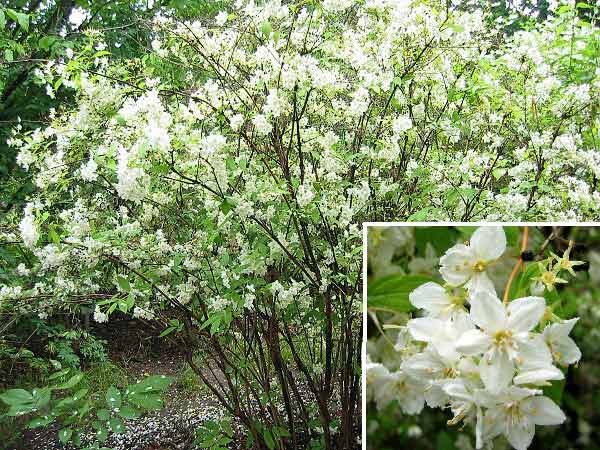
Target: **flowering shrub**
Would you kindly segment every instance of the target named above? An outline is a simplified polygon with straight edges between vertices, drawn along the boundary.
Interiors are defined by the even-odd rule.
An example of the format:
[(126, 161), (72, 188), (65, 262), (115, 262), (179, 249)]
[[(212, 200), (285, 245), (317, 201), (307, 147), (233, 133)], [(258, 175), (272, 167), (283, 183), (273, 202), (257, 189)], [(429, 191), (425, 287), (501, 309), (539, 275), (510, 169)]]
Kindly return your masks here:
[[(506, 37), (486, 9), (451, 7), (446, 1), (338, 0), (258, 3), (240, 0), (228, 5), (212, 17), (184, 18), (164, 8), (153, 20), (142, 20), (152, 41), (146, 55), (126, 60), (113, 59), (99, 32), (90, 32), (87, 45), (66, 51), (37, 68), (36, 80), (52, 96), (56, 90), (72, 90), (77, 101), (49, 113), (49, 124), (30, 132), (17, 125), (9, 141), (36, 188), (24, 207), (2, 217), (2, 242), (11, 247), (10, 278), (0, 289), (0, 307), (11, 314), (49, 318), (55, 314), (92, 308), (94, 321), (109, 323), (116, 310), (148, 322), (186, 349), (188, 362), (233, 416), (239, 417), (257, 447), (293, 446), (304, 435), (328, 449), (335, 440), (346, 449), (355, 443), (360, 355), (360, 223), (367, 219), (594, 218), (598, 213), (596, 134), (598, 127), (597, 27), (579, 17), (580, 6), (562, 5), (546, 20)], [(201, 367), (192, 358), (199, 347), (211, 349)], [(300, 394), (301, 383), (312, 393), (309, 405)], [(472, 284), (487, 284), (484, 276), (473, 276)], [(284, 402), (284, 415), (277, 410), (276, 401)]]
[[(442, 285), (428, 275), (389, 274), (373, 281), (368, 288), (369, 307), (376, 324), (380, 328), (377, 314), (392, 321), (383, 324), (383, 329), (396, 331), (396, 343), (384, 334), (392, 350), (383, 351), (371, 343), (367, 364), (367, 395), (382, 411), (394, 400), (405, 414), (419, 414), (426, 404), (433, 408), (450, 408), (454, 416), (447, 425), (467, 424), (473, 427), (477, 449), (488, 447), (497, 436), (503, 435), (514, 449), (523, 450), (530, 447), (537, 426), (562, 424), (567, 417), (555, 402), (557, 397), (546, 389), (551, 386), (562, 389), (568, 366), (578, 363), (582, 353), (569, 335), (579, 318), (572, 318), (558, 290), (585, 263), (569, 259), (575, 243), (552, 232), (544, 242), (536, 235), (533, 246), (528, 247), (529, 230), (525, 227), (517, 259), (507, 249), (507, 238), (502, 227), (483, 226), (475, 230), (467, 243), (456, 244), (447, 249), (438, 261)], [(389, 266), (399, 249), (409, 245), (411, 229), (404, 229), (403, 234), (375, 228), (371, 235), (369, 253), (377, 254), (379, 247), (385, 246)], [(390, 311), (420, 310), (420, 316), (399, 324)], [(551, 241), (562, 249), (562, 257), (547, 249)], [(515, 265), (509, 273), (501, 264), (506, 258)], [(498, 299), (497, 286), (505, 286), (502, 300)], [(518, 237), (511, 228), (512, 241)]]

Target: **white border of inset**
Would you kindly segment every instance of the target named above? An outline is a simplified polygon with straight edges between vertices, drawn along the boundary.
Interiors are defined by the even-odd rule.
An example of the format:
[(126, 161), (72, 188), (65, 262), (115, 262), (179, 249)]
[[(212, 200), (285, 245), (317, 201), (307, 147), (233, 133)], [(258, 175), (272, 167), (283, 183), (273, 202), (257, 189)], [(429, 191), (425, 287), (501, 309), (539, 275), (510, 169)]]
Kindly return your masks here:
[(367, 437), (366, 433), (367, 417), (366, 386), (366, 354), (367, 332), (367, 238), (368, 227), (383, 226), (390, 227), (397, 226), (420, 227), (432, 227), (467, 226), (471, 227), (488, 226), (513, 226), (550, 227), (554, 226), (587, 227), (600, 227), (600, 222), (529, 222), (525, 221), (499, 222), (486, 222), (482, 221), (474, 222), (460, 222), (445, 221), (441, 222), (362, 222), (362, 246), (363, 244), (361, 277), (362, 279), (362, 298), (363, 316), (362, 343), (361, 372), (362, 418), (362, 450), (366, 450), (366, 443)]

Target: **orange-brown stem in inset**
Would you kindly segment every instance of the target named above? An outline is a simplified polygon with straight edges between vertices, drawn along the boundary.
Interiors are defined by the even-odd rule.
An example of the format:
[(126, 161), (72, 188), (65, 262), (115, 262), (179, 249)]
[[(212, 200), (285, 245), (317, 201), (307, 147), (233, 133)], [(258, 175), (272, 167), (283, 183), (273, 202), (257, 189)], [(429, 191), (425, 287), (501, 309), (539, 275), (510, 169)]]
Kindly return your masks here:
[(505, 288), (504, 292), (503, 301), (505, 305), (508, 304), (509, 300), (510, 287), (516, 275), (521, 268), (523, 264), (522, 254), (526, 250), (528, 241), (528, 237), (529, 231), (527, 226), (523, 227), (523, 232), (520, 250), (519, 256), (518, 260), (511, 273)]

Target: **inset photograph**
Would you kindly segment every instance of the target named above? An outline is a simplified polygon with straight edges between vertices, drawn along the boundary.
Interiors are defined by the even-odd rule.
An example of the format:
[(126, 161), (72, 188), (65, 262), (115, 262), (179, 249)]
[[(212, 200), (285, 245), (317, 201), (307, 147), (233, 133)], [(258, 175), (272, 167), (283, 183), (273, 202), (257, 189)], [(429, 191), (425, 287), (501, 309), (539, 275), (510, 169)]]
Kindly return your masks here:
[(439, 450), (506, 449), (597, 449), (600, 438), (600, 357), (598, 353), (600, 333), (600, 227), (531, 224), (474, 226), (470, 224), (416, 226), (412, 224), (366, 225), (366, 246), (365, 264), (367, 324), (366, 389), (366, 449), (373, 450), (411, 448)]

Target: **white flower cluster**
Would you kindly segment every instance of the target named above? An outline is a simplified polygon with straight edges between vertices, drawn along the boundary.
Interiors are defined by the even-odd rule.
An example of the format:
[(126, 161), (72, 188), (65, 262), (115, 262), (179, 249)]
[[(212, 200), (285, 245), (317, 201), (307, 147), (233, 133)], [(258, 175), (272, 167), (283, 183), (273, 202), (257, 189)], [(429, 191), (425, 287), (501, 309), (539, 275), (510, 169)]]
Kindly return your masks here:
[(39, 233), (36, 226), (35, 221), (33, 214), (33, 204), (30, 203), (25, 206), (24, 216), (19, 225), (19, 229), (24, 243), (30, 249), (34, 247), (37, 242), (39, 238)]
[[(578, 319), (562, 321), (555, 317), (543, 297), (524, 297), (503, 303), (498, 297), (486, 271), (506, 250), (506, 237), (501, 227), (481, 227), (476, 230), (469, 244), (457, 244), (442, 255), (440, 272), (445, 282), (444, 286), (431, 282), (421, 285), (410, 294), (410, 303), (423, 311), (423, 317), (411, 319), (399, 332), (395, 350), (400, 360), (394, 364), (367, 362), (368, 396), (381, 407), (396, 399), (406, 414), (418, 414), (426, 403), (431, 407), (450, 407), (455, 417), (447, 423), (453, 425), (462, 421), (474, 425), (478, 450), (499, 435), (504, 435), (515, 449), (524, 450), (532, 443), (536, 425), (556, 425), (565, 422), (564, 412), (539, 389), (551, 381), (564, 379), (564, 373), (556, 365), (565, 366), (576, 363), (582, 355), (574, 341), (568, 336)], [(567, 255), (557, 259), (556, 267), (571, 271)]]

